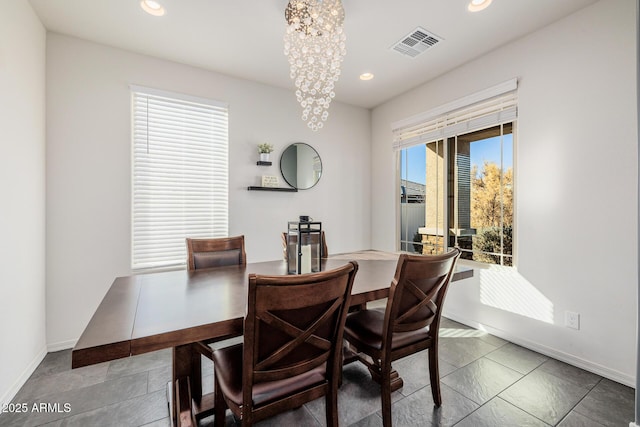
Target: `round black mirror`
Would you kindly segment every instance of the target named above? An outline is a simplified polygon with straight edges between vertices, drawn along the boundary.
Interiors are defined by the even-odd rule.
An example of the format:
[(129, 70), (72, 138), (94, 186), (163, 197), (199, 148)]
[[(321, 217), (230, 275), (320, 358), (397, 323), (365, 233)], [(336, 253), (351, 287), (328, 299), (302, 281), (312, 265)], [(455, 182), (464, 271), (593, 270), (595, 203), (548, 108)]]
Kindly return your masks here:
[(315, 149), (308, 144), (299, 142), (289, 145), (282, 153), (280, 160), (280, 167), (283, 178), (290, 186), (300, 190), (308, 189), (316, 185), (320, 178), (322, 173), (322, 163), (319, 155)]

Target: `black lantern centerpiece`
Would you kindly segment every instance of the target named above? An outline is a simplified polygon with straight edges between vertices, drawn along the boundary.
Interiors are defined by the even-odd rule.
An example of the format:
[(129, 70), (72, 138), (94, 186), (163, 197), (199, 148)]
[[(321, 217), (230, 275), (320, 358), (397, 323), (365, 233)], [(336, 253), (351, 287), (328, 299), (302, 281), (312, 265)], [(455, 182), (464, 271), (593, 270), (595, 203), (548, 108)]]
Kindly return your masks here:
[(321, 239), (322, 227), (320, 222), (310, 221), (307, 216), (301, 216), (299, 221), (289, 221), (287, 233), (287, 261), (289, 274), (302, 274), (321, 271), (322, 250)]

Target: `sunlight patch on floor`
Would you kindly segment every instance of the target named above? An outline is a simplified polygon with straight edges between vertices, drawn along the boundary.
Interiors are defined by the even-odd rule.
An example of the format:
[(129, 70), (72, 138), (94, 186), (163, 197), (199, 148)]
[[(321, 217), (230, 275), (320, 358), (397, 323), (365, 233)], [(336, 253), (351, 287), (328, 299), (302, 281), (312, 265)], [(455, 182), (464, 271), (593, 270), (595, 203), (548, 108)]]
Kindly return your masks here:
[(482, 337), (488, 335), (486, 332), (479, 330), (473, 329), (451, 328), (445, 328), (441, 327), (439, 330), (439, 337), (454, 338), (465, 338)]

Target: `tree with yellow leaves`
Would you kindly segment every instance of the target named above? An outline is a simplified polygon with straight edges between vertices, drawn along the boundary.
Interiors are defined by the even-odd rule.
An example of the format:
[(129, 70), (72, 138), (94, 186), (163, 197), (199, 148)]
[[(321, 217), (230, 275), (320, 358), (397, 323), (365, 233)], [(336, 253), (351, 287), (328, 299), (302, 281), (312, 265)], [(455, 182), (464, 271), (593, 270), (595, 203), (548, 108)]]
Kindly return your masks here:
[[(481, 171), (474, 165), (471, 171), (471, 227), (477, 229), (473, 244), (474, 251), (497, 253), (512, 254), (513, 199), (513, 168), (508, 168), (504, 173), (496, 163), (485, 161)], [(500, 264), (500, 256), (475, 252), (474, 259), (478, 261)], [(511, 258), (505, 257), (504, 265), (511, 265)], [(501, 251), (501, 241), (505, 249)]]

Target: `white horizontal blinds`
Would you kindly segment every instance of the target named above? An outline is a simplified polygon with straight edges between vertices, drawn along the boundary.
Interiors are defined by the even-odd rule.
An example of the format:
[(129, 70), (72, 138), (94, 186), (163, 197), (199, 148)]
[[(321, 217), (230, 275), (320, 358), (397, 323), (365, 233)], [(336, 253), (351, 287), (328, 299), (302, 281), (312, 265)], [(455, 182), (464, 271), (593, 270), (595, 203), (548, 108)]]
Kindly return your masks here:
[(151, 89), (132, 87), (133, 99), (133, 118), (132, 269), (150, 268), (184, 264), (186, 259), (185, 237), (222, 237), (228, 235), (228, 114), (226, 105), (207, 100), (159, 92)]
[(514, 121), (517, 117), (517, 83), (515, 79), (483, 91), (396, 123), (392, 125), (394, 150), (399, 150), (415, 145), (422, 144), (463, 134)]

